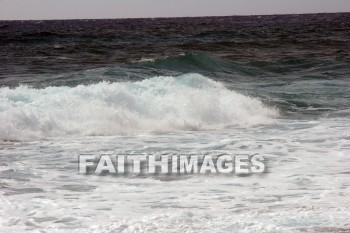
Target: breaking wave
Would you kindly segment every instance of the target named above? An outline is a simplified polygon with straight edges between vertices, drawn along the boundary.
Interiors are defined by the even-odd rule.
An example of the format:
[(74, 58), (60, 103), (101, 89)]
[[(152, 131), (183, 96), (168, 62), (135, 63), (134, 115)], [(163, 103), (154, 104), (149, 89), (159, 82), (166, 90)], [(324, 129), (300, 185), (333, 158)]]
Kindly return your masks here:
[(278, 114), (276, 109), (267, 107), (258, 99), (246, 96), (226, 88), (219, 82), (214, 81), (198, 74), (187, 74), (177, 77), (156, 77), (136, 82), (117, 82), (113, 83), (105, 82), (88, 85), (81, 85), (73, 87), (62, 86), (58, 87), (47, 87), (43, 89), (37, 89), (26, 86), (20, 86), (13, 89), (6, 87), (0, 88), (0, 140), (36, 140), (51, 137), (74, 135), (80, 136), (129, 134), (143, 132), (167, 132), (221, 129), (229, 127), (248, 127), (273, 123)]

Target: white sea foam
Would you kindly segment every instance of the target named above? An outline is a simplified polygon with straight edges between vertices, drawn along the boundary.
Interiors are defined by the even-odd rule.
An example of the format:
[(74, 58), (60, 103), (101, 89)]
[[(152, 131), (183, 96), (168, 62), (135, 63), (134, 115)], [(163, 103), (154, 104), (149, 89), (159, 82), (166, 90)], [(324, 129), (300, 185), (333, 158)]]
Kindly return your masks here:
[[(60, 138), (0, 147), (0, 232), (84, 232), (88, 233), (95, 232), (220, 232), (274, 233), (319, 232), (345, 232), (349, 231), (350, 207), (350, 198), (347, 194), (350, 186), (349, 173), (349, 152), (350, 120), (346, 118), (324, 118), (317, 120), (303, 120), (283, 119), (272, 125), (242, 130), (236, 130), (193, 132), (183, 132), (165, 135), (157, 134), (142, 134), (127, 136), (68, 138)], [(248, 176), (220, 175), (186, 175), (174, 176), (149, 174), (144, 176), (85, 175), (78, 173), (78, 156), (83, 155), (122, 154), (131, 155), (159, 153), (173, 155), (207, 155), (230, 154), (235, 155), (260, 154), (266, 158), (268, 171), (266, 174)]]
[(189, 74), (178, 77), (157, 77), (137, 82), (110, 83), (106, 82), (88, 85), (81, 85), (74, 87), (49, 87), (42, 89), (37, 89), (25, 86), (20, 86), (14, 89), (4, 87), (0, 89), (0, 140), (29, 140), (50, 137), (73, 135), (83, 136), (88, 135), (109, 135), (128, 134), (138, 132), (168, 132), (186, 130), (201, 130), (220, 129), (228, 127), (249, 127), (262, 124), (271, 124), (278, 115), (278, 110), (266, 106), (256, 98), (249, 97), (228, 89), (221, 84), (198, 74)]

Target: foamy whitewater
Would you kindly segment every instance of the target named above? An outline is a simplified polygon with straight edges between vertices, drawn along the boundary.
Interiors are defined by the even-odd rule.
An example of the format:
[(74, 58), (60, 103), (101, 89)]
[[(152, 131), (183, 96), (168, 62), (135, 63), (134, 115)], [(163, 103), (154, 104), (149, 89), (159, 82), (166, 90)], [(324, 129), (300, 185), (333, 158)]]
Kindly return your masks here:
[(198, 74), (189, 74), (177, 77), (156, 77), (137, 82), (111, 83), (105, 82), (88, 85), (81, 85), (74, 87), (49, 87), (42, 89), (38, 89), (22, 86), (12, 89), (5, 87), (1, 88), (0, 97), (0, 137), (3, 141), (30, 140), (64, 136), (115, 135), (142, 132), (165, 132), (218, 129), (232, 127), (246, 127), (272, 123), (274, 118), (278, 116), (277, 110), (265, 106), (258, 100), (227, 89), (221, 84)]
[[(327, 14), (145, 19), (42, 21), (0, 21), (0, 232), (13, 233), (168, 233), (229, 233), (233, 232), (254, 233), (344, 233), (350, 231), (350, 13)], [(102, 174), (78, 172), (78, 160), (81, 155), (91, 156), (114, 155), (140, 156), (145, 155), (211, 156), (215, 158), (222, 155), (263, 156), (267, 171), (260, 174)]]

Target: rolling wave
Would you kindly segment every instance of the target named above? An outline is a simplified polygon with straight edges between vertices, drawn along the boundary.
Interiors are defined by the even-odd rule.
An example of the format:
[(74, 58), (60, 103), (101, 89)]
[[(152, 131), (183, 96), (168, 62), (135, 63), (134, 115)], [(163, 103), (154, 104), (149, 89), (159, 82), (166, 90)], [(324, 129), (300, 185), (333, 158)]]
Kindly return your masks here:
[(257, 99), (240, 94), (226, 88), (219, 82), (214, 81), (198, 74), (187, 74), (176, 77), (168, 77), (160, 76), (136, 82), (101, 82), (96, 84), (84, 85), (73, 87), (62, 86), (37, 89), (26, 86), (20, 86), (13, 89), (6, 87), (0, 88), (0, 140), (7, 141), (36, 140), (50, 137), (100, 135), (112, 135), (129, 134), (143, 132), (166, 132), (220, 129), (230, 127), (248, 127), (273, 123), (278, 114), (276, 109), (267, 107)]
[(170, 56), (154, 58), (144, 58), (136, 62), (139, 66), (153, 68), (159, 70), (167, 70), (179, 72), (184, 73), (194, 73), (192, 72), (201, 73), (220, 73), (221, 75), (228, 74), (233, 74), (246, 76), (249, 75), (258, 75), (254, 70), (250, 70), (249, 67), (246, 67), (241, 64), (228, 60), (215, 56), (209, 53), (199, 52), (201, 53), (183, 53), (176, 56)]

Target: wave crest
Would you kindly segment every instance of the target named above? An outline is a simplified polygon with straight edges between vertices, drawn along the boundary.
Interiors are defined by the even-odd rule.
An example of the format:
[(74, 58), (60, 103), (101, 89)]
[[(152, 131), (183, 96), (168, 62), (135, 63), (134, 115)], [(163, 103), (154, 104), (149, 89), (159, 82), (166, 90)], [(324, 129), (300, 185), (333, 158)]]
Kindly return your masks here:
[(42, 89), (36, 89), (25, 86), (20, 86), (14, 89), (4, 87), (0, 89), (0, 140), (32, 140), (50, 137), (73, 135), (83, 136), (88, 135), (111, 135), (128, 134), (140, 132), (169, 132), (187, 130), (206, 130), (230, 127), (247, 127), (272, 123), (278, 115), (277, 109), (269, 108), (257, 99), (246, 96), (227, 89), (220, 83), (198, 74), (188, 74), (178, 77), (156, 77), (137, 82), (126, 82), (112, 83), (104, 82), (88, 85), (81, 85), (74, 87), (49, 87)]

